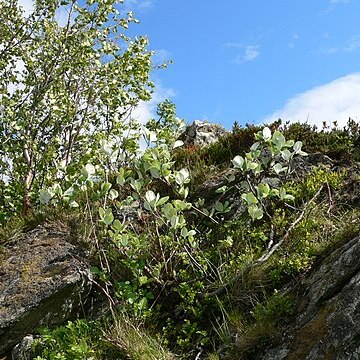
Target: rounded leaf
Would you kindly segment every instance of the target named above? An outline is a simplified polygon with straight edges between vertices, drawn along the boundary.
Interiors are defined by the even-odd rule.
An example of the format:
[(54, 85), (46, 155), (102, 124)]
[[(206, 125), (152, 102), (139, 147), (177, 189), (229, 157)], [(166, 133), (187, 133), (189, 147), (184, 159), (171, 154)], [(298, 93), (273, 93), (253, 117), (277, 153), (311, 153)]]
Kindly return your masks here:
[(267, 141), (270, 139), (271, 139), (272, 133), (271, 135), (271, 131), (269, 127), (265, 127), (262, 132), (263, 138), (266, 142)]
[(243, 157), (239, 155), (235, 157), (232, 161), (233, 164), (235, 168), (242, 169), (244, 164), (244, 160), (245, 161)]

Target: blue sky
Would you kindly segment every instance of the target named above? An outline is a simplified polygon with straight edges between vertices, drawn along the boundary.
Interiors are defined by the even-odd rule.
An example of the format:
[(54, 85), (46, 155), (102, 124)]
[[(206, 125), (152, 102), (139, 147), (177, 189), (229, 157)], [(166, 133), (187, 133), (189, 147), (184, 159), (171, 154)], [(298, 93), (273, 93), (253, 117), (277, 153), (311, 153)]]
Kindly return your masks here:
[(143, 1), (125, 0), (126, 5), (134, 10), (141, 24), (132, 29), (132, 33), (145, 34), (149, 37), (151, 48), (158, 51), (155, 61), (172, 59), (174, 63), (167, 69), (154, 73), (154, 78), (159, 86), (154, 98), (159, 99), (170, 96), (177, 105), (178, 115), (189, 122), (195, 119), (204, 119), (220, 123), (229, 129), (235, 120), (242, 124), (274, 120), (280, 116), (287, 120), (299, 120), (320, 124), (324, 121), (338, 120), (343, 125), (349, 116), (360, 120), (360, 0), (243, 0), (225, 0), (221, 2), (200, 0), (147, 0)]
[[(229, 129), (235, 120), (241, 124), (250, 123), (260, 124), (273, 121), (280, 117), (284, 120), (301, 121), (321, 125), (323, 121), (331, 122), (336, 120), (342, 127), (350, 116), (360, 122), (360, 0), (225, 0), (221, 2), (205, 0), (125, 0), (120, 10), (132, 9), (141, 23), (130, 28), (130, 35), (148, 35), (151, 49), (156, 50), (155, 63), (160, 63), (165, 60), (174, 60), (168, 69), (154, 72), (153, 77), (157, 86), (152, 102), (140, 104), (135, 114), (142, 122), (153, 115), (156, 109), (156, 103), (169, 97), (177, 104), (178, 116), (189, 122), (197, 119), (220, 123)], [(22, 5), (29, 9), (33, 0), (18, 0)]]

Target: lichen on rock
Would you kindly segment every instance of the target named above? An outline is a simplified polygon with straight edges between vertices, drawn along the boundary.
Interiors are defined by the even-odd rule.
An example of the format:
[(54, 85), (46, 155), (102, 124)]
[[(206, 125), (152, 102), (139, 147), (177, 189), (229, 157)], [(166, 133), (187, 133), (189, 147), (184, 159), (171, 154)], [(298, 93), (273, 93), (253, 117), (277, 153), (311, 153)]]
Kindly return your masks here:
[(49, 224), (39, 226), (33, 230), (9, 240), (0, 254), (0, 339), (0, 355), (7, 352), (25, 336), (32, 333), (39, 327), (59, 325), (81, 310), (81, 306), (90, 292), (91, 286), (91, 275), (84, 250), (69, 242), (69, 229), (60, 225)]
[(283, 338), (280, 346), (267, 351), (262, 360), (296, 360), (300, 359), (309, 360), (323, 359), (328, 360), (357, 360), (360, 355), (360, 273), (359, 253), (360, 249), (360, 237), (356, 237), (332, 252), (303, 282), (300, 292), (302, 293), (298, 316), (294, 324)]

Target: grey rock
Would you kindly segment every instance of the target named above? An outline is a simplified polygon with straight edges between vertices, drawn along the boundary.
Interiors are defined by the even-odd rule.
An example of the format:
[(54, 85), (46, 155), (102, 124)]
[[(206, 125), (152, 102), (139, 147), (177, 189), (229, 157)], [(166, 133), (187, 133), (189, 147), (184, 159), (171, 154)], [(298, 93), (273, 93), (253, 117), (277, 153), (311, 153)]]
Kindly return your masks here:
[(192, 124), (187, 127), (183, 135), (184, 139), (184, 144), (188, 146), (193, 145), (197, 147), (201, 147), (213, 144), (222, 136), (226, 134), (227, 132), (223, 127), (217, 124), (213, 124), (199, 120), (195, 120)]
[(12, 352), (12, 359), (15, 360), (25, 360), (30, 359), (30, 355), (29, 354), (31, 351), (31, 347), (35, 340), (32, 334), (24, 337), (20, 343), (16, 345)]
[(288, 331), (277, 348), (269, 350), (262, 360), (284, 359), (289, 360), (315, 360), (319, 359), (334, 360), (354, 360), (360, 358), (360, 264), (359, 260), (360, 246), (360, 236), (356, 238), (332, 252), (303, 282), (301, 289), (302, 296), (298, 316), (294, 324)]
[(22, 234), (8, 242), (0, 254), (0, 355), (8, 352), (27, 335), (33, 333), (38, 328), (44, 326), (58, 326), (75, 314), (81, 312), (81, 308), (91, 289), (91, 275), (84, 251), (77, 246), (69, 242), (69, 229), (58, 225), (43, 225), (27, 233)]

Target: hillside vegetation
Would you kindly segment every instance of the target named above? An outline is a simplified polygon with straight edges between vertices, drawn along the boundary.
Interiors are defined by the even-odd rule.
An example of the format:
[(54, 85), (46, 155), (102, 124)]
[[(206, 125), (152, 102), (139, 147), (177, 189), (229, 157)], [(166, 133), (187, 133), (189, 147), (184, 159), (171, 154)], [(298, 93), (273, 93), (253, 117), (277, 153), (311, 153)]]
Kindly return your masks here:
[[(175, 105), (168, 101), (159, 104), (156, 118), (143, 125), (131, 118), (131, 112), (140, 100), (149, 100), (153, 86), (148, 75), (153, 66), (145, 38), (131, 39), (125, 36), (127, 27), (135, 20), (131, 13), (124, 17), (116, 13), (111, 0), (96, 1), (96, 8), (82, 6), (76, 1), (63, 1), (70, 6), (77, 19), (60, 28), (55, 19), (56, 1), (39, 1), (35, 13), (25, 20), (15, 3), (0, 0), (0, 54), (0, 134), (2, 146), (0, 152), (0, 247), (18, 232), (26, 231), (46, 222), (63, 223), (71, 228), (74, 240), (91, 254), (93, 274), (99, 291), (105, 299), (106, 306), (94, 316), (75, 320), (55, 329), (39, 329), (40, 337), (33, 345), (30, 356), (36, 359), (256, 359), (277, 342), (296, 316), (301, 295), (296, 291), (298, 282), (333, 250), (359, 234), (360, 214), (360, 124), (350, 119), (345, 128), (317, 129), (306, 124), (283, 124), (279, 121), (263, 126), (234, 124), (233, 130), (208, 147), (184, 146), (182, 139), (186, 127), (183, 120), (176, 117)], [(20, 59), (25, 64), (23, 71), (15, 63)]]

